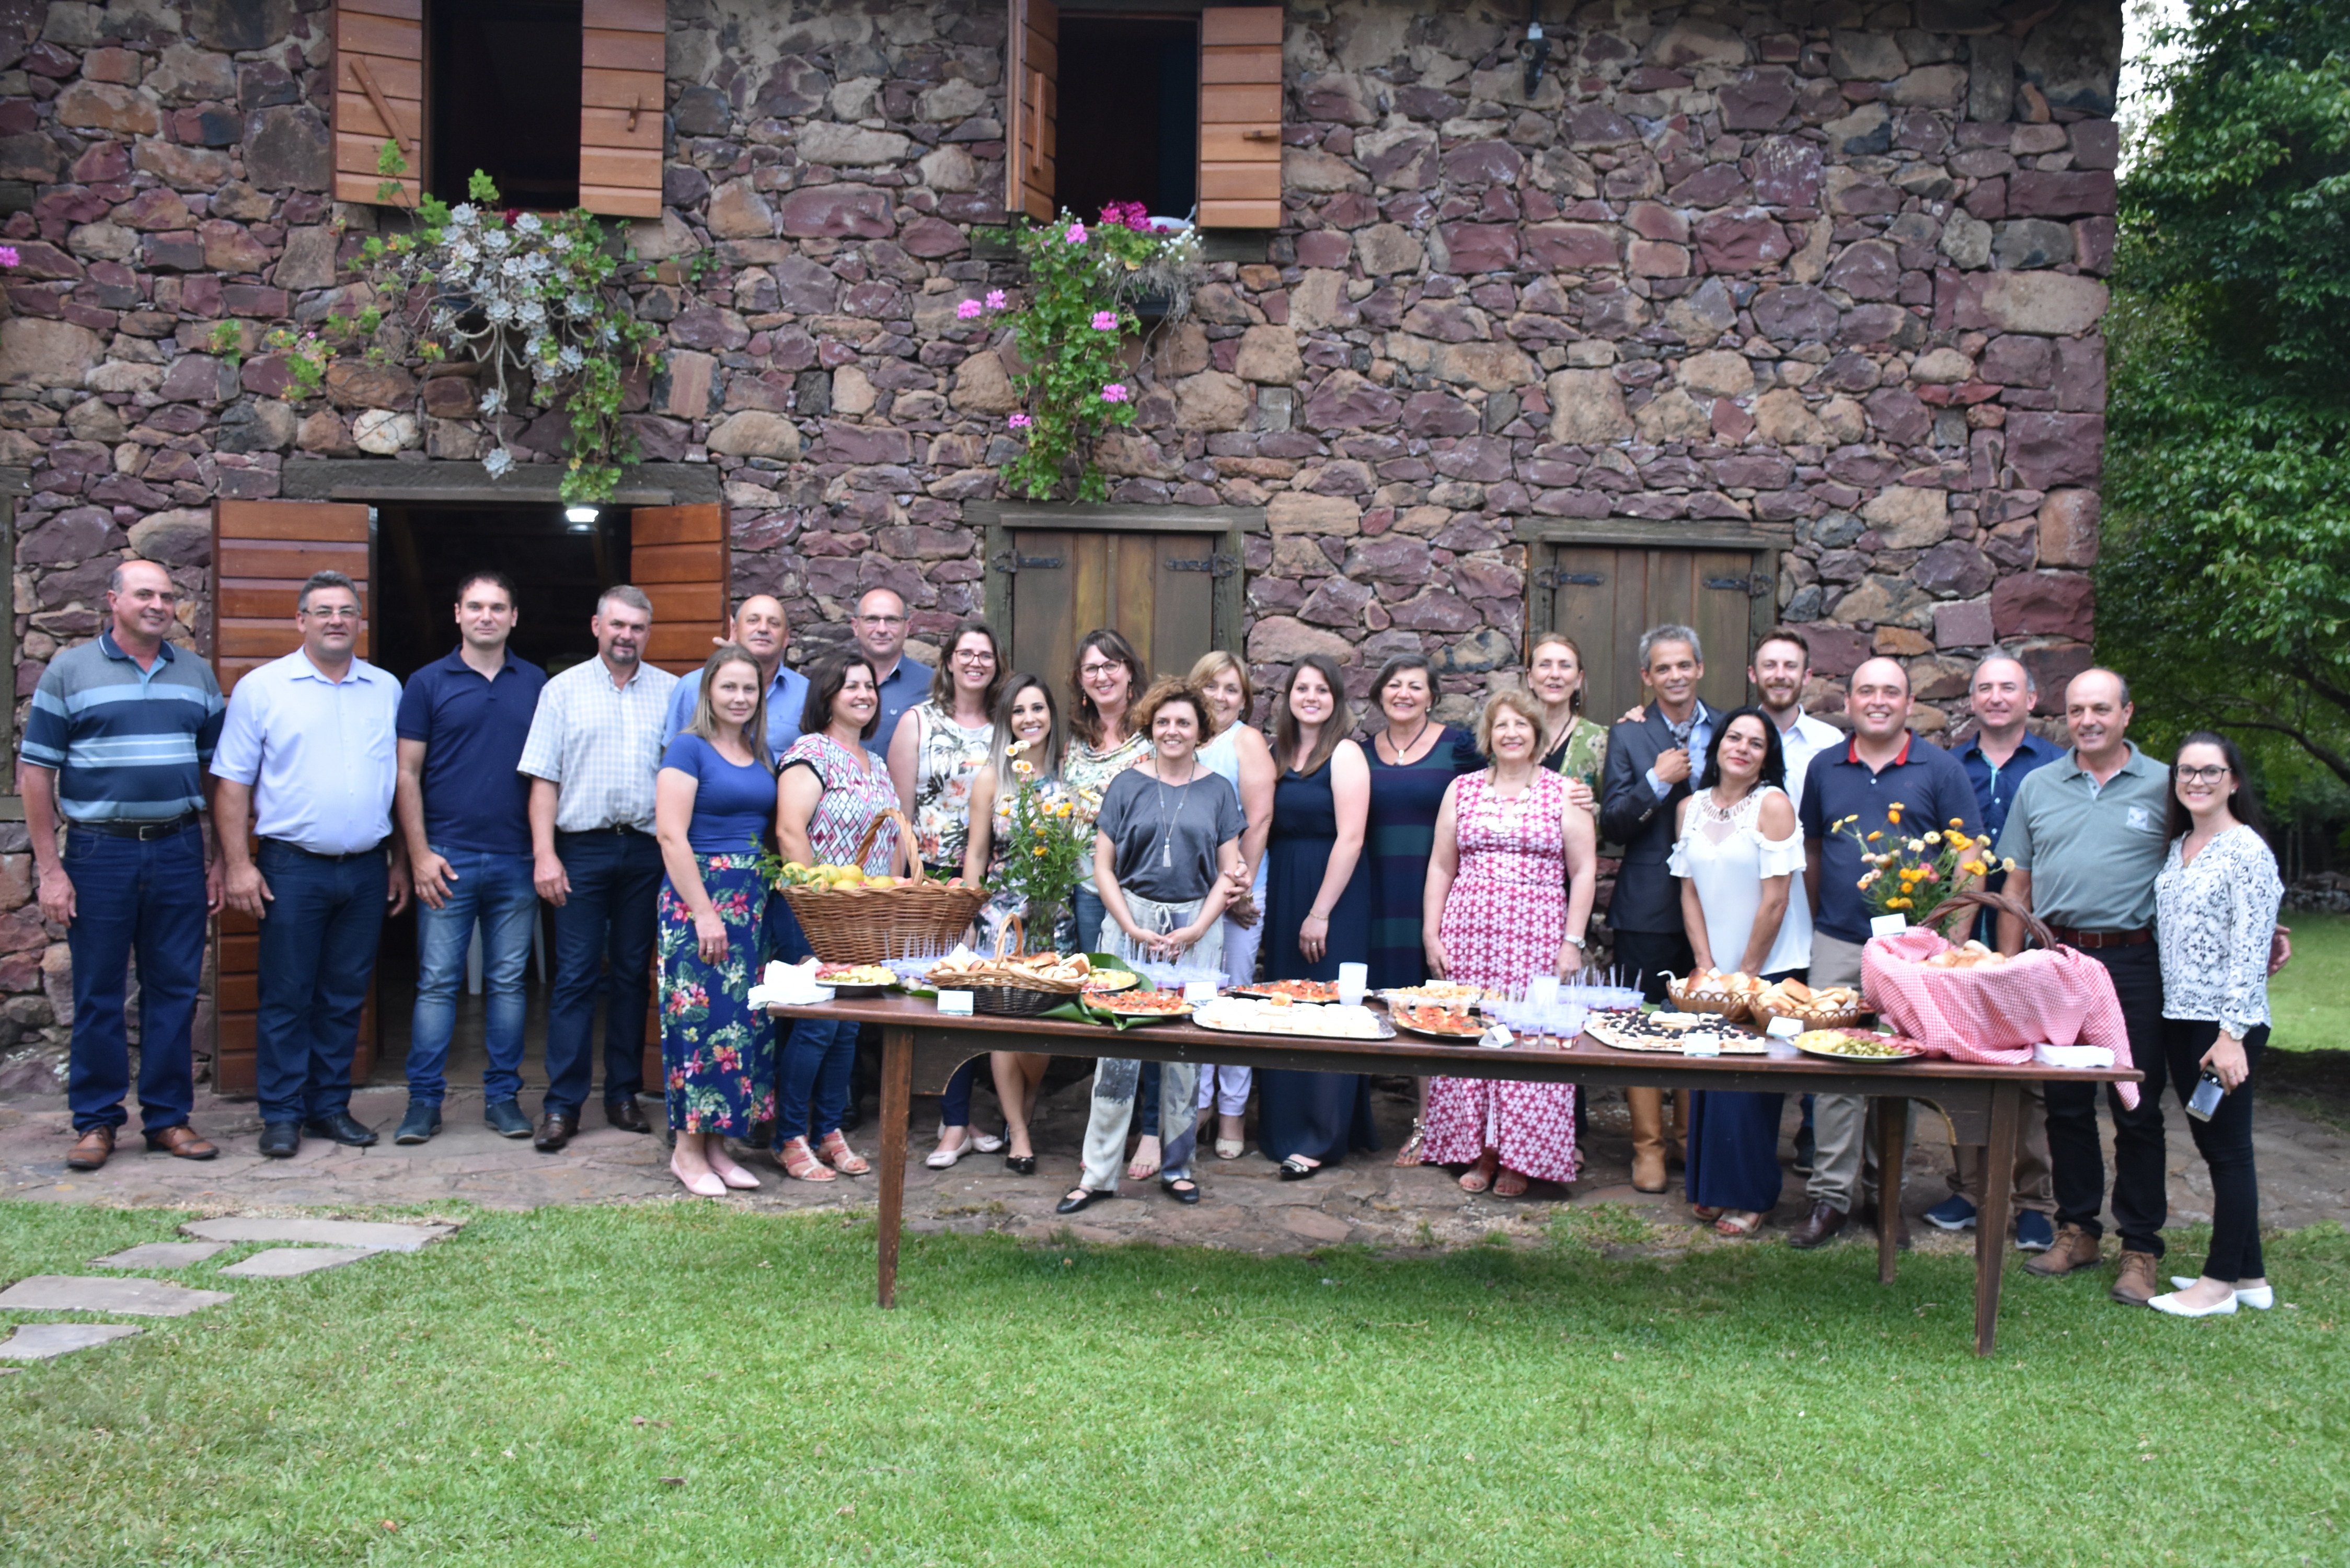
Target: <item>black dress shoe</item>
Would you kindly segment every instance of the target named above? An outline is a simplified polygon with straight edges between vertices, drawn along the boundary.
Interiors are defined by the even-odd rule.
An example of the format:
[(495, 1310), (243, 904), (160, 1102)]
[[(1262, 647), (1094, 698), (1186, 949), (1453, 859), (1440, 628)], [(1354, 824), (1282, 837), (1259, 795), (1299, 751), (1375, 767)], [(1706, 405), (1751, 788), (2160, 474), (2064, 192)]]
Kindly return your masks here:
[(1027, 1156), (1014, 1156), (1007, 1153), (1004, 1158), (1006, 1168), (1014, 1174), (1032, 1177), (1036, 1171), (1036, 1157), (1033, 1155)]
[(577, 1112), (546, 1111), (542, 1116), (534, 1137), (534, 1147), (542, 1152), (560, 1152), (572, 1136), (576, 1136), (579, 1129), (579, 1117)]
[(338, 1111), (329, 1116), (310, 1117), (301, 1128), (307, 1135), (324, 1137), (341, 1145), (359, 1147), (371, 1147), (379, 1141), (378, 1135), (371, 1129), (359, 1123), (346, 1111)]
[(1824, 1201), (1818, 1201), (1811, 1210), (1788, 1234), (1787, 1244), (1798, 1250), (1809, 1250), (1820, 1246), (1842, 1231), (1847, 1220), (1846, 1213)]
[(607, 1100), (605, 1107), (608, 1119), (611, 1126), (625, 1131), (639, 1134), (649, 1133), (650, 1128), (635, 1098)]
[(289, 1158), (298, 1152), (300, 1142), (300, 1125), (295, 1121), (265, 1123), (260, 1137), (258, 1150), (264, 1157), (275, 1158)]
[(1116, 1197), (1115, 1192), (1100, 1191), (1081, 1187), (1074, 1190), (1056, 1205), (1056, 1213), (1062, 1215), (1075, 1214), (1083, 1210), (1097, 1201), (1105, 1201)]

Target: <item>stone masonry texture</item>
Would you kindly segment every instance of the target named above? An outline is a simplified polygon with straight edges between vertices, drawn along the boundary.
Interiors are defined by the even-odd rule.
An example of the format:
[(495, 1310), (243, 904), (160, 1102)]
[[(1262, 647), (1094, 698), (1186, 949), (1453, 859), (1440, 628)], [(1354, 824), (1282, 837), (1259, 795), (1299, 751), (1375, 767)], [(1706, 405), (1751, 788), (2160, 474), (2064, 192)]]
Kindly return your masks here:
[[(1555, 52), (1531, 97), (1519, 55), (1522, 6), (1295, 3), (1285, 10), (1284, 213), (1279, 231), (1220, 238), (1192, 320), (1135, 350), (1139, 419), (1099, 453), (1120, 503), (1265, 507), (1246, 558), (1246, 653), (1261, 675), (1317, 649), (1367, 675), (1393, 652), (1430, 652), (1454, 716), (1520, 659), (1533, 571), (1521, 524), (1627, 521), (1759, 530), (1781, 542), (1780, 617), (1812, 630), (1822, 711), (1838, 710), (1837, 680), (1873, 650), (1908, 661), (1929, 731), (1959, 718), (1969, 664), (1994, 639), (2023, 649), (2046, 692), (2088, 660), (2106, 373), (2100, 322), (2114, 242), (2120, 9), (2107, 0), (2000, 8), (1970, 0), (1545, 7)], [(670, 0), (665, 212), (630, 225), (634, 309), (662, 327), (665, 369), (633, 386), (629, 417), (649, 460), (715, 465), (730, 511), (736, 587), (780, 593), (802, 657), (838, 639), (863, 588), (898, 588), (925, 640), (983, 605), (985, 565), (971, 504), (999, 498), (1011, 351), (1000, 322), (958, 320), (957, 303), (1023, 280), (974, 231), (1003, 222), (1005, 12), (1001, 4)], [(341, 265), (391, 214), (328, 199), (332, 10), (323, 0), (0, 0), (0, 239), (20, 252), (0, 320), (0, 470), (20, 471), (14, 588), (19, 710), (56, 649), (97, 631), (106, 574), (126, 552), (166, 562), (186, 590), (187, 642), (207, 649), (210, 503), (278, 495), (285, 465), (316, 456), (470, 463), (486, 444), (468, 375), (348, 363), (306, 401), (260, 340), (276, 325), (310, 325), (353, 296)], [(62, 933), (39, 919), (21, 827), (0, 826), (0, 1051), (59, 1032), (70, 1003)], [(560, 416), (523, 410), (508, 427), (528, 459), (555, 462)], [(227, 322), (248, 351), (235, 365), (212, 347)]]

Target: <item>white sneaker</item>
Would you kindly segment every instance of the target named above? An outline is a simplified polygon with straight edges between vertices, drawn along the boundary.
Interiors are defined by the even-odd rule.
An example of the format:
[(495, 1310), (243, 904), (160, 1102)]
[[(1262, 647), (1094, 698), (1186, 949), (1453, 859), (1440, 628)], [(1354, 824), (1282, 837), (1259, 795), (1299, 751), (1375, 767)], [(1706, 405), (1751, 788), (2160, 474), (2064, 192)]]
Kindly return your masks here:
[[(2273, 1286), (2265, 1285), (2235, 1292), (2235, 1300), (2239, 1305), (2264, 1311), (2272, 1309), (2274, 1303)], [(2194, 1277), (2172, 1276), (2170, 1282), (2175, 1288), (2182, 1291), (2191, 1287), (2199, 1282)]]
[(2233, 1293), (2210, 1306), (2195, 1307), (2184, 1304), (2178, 1293), (2155, 1296), (2147, 1304), (2158, 1312), (2171, 1315), (2192, 1318), (2212, 1315), (2232, 1315), (2237, 1310), (2237, 1303)]

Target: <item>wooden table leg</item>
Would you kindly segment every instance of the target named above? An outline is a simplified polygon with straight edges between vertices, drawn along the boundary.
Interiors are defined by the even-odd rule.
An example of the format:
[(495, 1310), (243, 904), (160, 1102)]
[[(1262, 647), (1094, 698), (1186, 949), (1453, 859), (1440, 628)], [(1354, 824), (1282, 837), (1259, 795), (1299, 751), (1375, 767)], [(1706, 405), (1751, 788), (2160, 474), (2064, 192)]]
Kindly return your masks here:
[(878, 1264), (878, 1305), (883, 1309), (894, 1308), (896, 1278), (904, 1195), (910, 1101), (910, 1085), (913, 1035), (910, 1028), (886, 1027), (883, 1032), (884, 1050), (879, 1111), (881, 1131)]
[(2022, 1089), (2016, 1082), (2002, 1082), (1993, 1085), (1987, 1147), (1981, 1162), (1983, 1192), (1977, 1217), (1975, 1324), (1978, 1355), (1988, 1356), (1993, 1353), (2012, 1206), (2011, 1200), (2021, 1129)]
[(1907, 1149), (1908, 1101), (1902, 1098), (1878, 1097), (1873, 1103), (1878, 1117), (1878, 1182), (1877, 1221), (1880, 1283), (1890, 1285), (1896, 1279), (1903, 1169)]

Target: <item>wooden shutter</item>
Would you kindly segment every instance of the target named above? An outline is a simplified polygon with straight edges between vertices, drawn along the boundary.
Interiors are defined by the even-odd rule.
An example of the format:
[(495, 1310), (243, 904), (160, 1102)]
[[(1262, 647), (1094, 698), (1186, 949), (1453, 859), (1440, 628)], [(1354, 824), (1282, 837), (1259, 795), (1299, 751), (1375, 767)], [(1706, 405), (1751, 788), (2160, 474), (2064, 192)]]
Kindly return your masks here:
[(630, 580), (654, 601), (654, 620), (646, 657), (653, 664), (678, 673), (700, 669), (728, 626), (730, 560), (723, 507), (718, 504), (671, 507), (638, 507), (631, 514)]
[(409, 207), (418, 202), (424, 166), (424, 114), (422, 0), (335, 0), (335, 87), (333, 94), (334, 198), (343, 202), (379, 203), (379, 159), (383, 143), (396, 139), (407, 161), (408, 172), (400, 182)]
[[(364, 616), (369, 589), (369, 509), (363, 504), (219, 501), (213, 514), (213, 668), (224, 694), (245, 671), (295, 650), (301, 643), (295, 618), (299, 588), (313, 571), (341, 570), (359, 585)], [(224, 909), (215, 922), (214, 1080), (216, 1093), (247, 1096), (256, 1090), (256, 1015), (258, 993), (258, 923), (249, 917)], [(371, 981), (353, 1064), (352, 1083), (363, 1085), (374, 1069), (377, 1049), (377, 991)], [(369, 650), (365, 620), (356, 649), (362, 657)]]
[(1049, 222), (1056, 213), (1055, 168), (1056, 151), (1058, 11), (1054, 0), (1011, 0), (1006, 74), (1007, 125), (1007, 213)]
[(1586, 715), (1605, 724), (1644, 699), (1636, 654), (1639, 638), (1649, 626), (1681, 623), (1696, 629), (1708, 659), (1700, 693), (1708, 704), (1722, 711), (1738, 707), (1748, 699), (1744, 672), (1758, 625), (1767, 629), (1769, 607), (1774, 604), (1769, 552), (1744, 548), (1658, 548), (1607, 543), (1555, 545), (1552, 559), (1552, 628), (1575, 639), (1584, 654)]
[(1219, 566), (1236, 567), (1222, 533), (1021, 530), (1011, 534), (1010, 603), (1011, 654), (1015, 668), (1038, 673), (1061, 691), (1079, 638), (1098, 627), (1115, 627), (1134, 645), (1151, 674), (1186, 675), (1199, 658), (1217, 646), (1215, 598)]
[(1212, 6), (1202, 10), (1197, 221), (1201, 227), (1278, 227), (1282, 221), (1283, 9), (1278, 6), (1238, 7)]
[(587, 211), (606, 215), (657, 218), (661, 214), (665, 57), (665, 0), (584, 0), (578, 202)]

